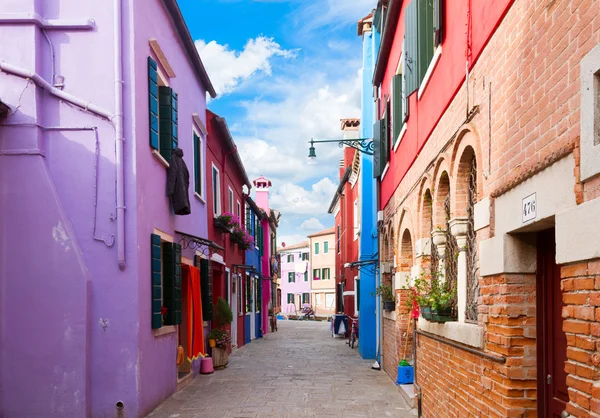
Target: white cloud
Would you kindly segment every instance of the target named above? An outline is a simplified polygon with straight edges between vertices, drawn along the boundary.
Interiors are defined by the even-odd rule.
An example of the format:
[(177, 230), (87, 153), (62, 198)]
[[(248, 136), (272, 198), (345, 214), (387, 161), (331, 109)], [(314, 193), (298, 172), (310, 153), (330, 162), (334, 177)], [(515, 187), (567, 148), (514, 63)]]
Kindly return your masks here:
[(302, 9), (301, 16), (301, 20), (306, 23), (306, 28), (311, 29), (315, 29), (330, 25), (337, 26), (344, 25), (350, 22), (356, 22), (360, 19), (368, 14), (377, 6), (377, 0), (313, 0)]
[(277, 209), (284, 214), (306, 214), (310, 215), (317, 214), (326, 214), (337, 187), (329, 178), (324, 178), (311, 186), (310, 191), (301, 186), (296, 184), (288, 183), (283, 184), (272, 192), (270, 196), (270, 206)]
[(222, 45), (214, 41), (206, 42), (198, 39), (195, 44), (205, 66), (214, 87), (218, 95), (232, 93), (241, 82), (260, 72), (271, 75), (271, 65), (270, 61), (275, 55), (288, 59), (297, 56), (297, 50), (285, 50), (272, 38), (261, 36), (248, 41), (241, 52), (231, 50), (228, 45)]
[(264, 86), (275, 90), (275, 100), (271, 95), (241, 103), (245, 110), (245, 117), (239, 120), (230, 127), (234, 133), (242, 159), (250, 177), (264, 175), (272, 180), (274, 185), (290, 182), (295, 183), (332, 176), (337, 180), (337, 169), (339, 161), (342, 157), (342, 150), (334, 143), (316, 145), (318, 165), (310, 166), (306, 165), (310, 138), (321, 139), (341, 138), (340, 119), (360, 116), (360, 73), (356, 72), (333, 82), (328, 82), (325, 77), (317, 72), (313, 72), (309, 78), (290, 78), (274, 80), (276, 85)]
[(301, 224), (301, 228), (305, 230), (312, 231), (318, 231), (323, 230), (326, 228), (325, 227), (317, 218), (313, 217), (311, 218), (306, 220)]

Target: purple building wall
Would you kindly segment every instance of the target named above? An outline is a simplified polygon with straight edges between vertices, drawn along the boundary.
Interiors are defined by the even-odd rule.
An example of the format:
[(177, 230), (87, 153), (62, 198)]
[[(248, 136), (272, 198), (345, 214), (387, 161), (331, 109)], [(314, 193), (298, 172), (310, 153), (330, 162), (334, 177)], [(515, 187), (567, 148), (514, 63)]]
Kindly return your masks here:
[[(177, 389), (176, 365), (177, 333), (155, 336), (150, 323), (150, 235), (156, 227), (178, 240), (175, 229), (206, 238), (206, 211), (204, 203), (191, 194), (192, 216), (174, 216), (165, 195), (166, 170), (149, 149), (147, 59), (152, 53), (147, 39), (155, 37), (177, 76), (168, 82), (179, 94), (179, 146), (184, 150), (187, 166), (193, 174), (192, 135), (192, 113), (197, 113), (204, 124), (206, 89), (192, 68), (168, 12), (161, 0), (122, 0), (123, 15), (124, 127), (125, 268), (120, 269), (117, 262), (115, 208), (116, 159), (115, 154), (115, 130), (110, 121), (65, 103), (24, 78), (0, 72), (0, 98), (14, 113), (0, 122), (0, 318), (0, 416), (55, 417), (142, 417)], [(54, 75), (64, 77), (64, 91), (114, 113), (114, 10), (104, 2), (83, 2), (76, 0), (6, 0), (1, 12), (52, 19), (95, 22), (93, 30), (46, 29), (54, 49)], [(3, 62), (35, 72), (52, 84), (52, 61), (48, 41), (39, 27), (45, 23), (9, 22), (0, 18), (0, 40)], [(115, 405), (120, 401), (125, 407), (120, 413)]]

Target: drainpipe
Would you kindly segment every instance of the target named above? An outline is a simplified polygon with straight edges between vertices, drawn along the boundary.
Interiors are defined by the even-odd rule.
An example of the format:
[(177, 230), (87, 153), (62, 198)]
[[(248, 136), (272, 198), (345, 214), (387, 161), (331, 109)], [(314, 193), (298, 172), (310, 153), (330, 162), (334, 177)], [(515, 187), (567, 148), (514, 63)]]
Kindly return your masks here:
[(115, 91), (115, 110), (114, 121), (115, 125), (116, 157), (116, 211), (117, 233), (117, 260), (120, 268), (124, 269), (126, 265), (125, 258), (125, 214), (124, 191), (124, 175), (123, 152), (124, 135), (123, 134), (123, 68), (122, 45), (122, 7), (121, 0), (114, 0), (114, 14), (115, 18), (114, 29), (114, 51)]
[(109, 111), (104, 109), (89, 102), (58, 89), (51, 85), (38, 74), (36, 72), (28, 70), (15, 66), (4, 61), (0, 61), (0, 70), (9, 74), (18, 76), (26, 79), (30, 79), (40, 87), (47, 91), (51, 94), (65, 101), (73, 104), (81, 108), (111, 121), (114, 116)]
[(37, 73), (2, 61), (0, 63), (0, 71), (23, 78), (32, 80), (37, 85), (56, 97), (110, 121), (115, 126), (116, 154), (116, 189), (117, 193), (116, 200), (117, 242), (117, 260), (120, 268), (125, 268), (124, 235), (125, 226), (124, 213), (125, 208), (124, 201), (123, 132), (123, 97), (122, 62), (122, 13), (121, 0), (114, 0), (115, 25), (114, 32), (115, 90), (115, 115), (107, 110), (52, 86)]

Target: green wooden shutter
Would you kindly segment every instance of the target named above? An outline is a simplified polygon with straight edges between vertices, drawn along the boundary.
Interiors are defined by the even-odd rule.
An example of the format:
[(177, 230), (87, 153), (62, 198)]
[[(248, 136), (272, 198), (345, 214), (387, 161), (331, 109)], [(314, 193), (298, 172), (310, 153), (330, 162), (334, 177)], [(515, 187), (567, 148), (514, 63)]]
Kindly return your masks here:
[(381, 159), (382, 175), (385, 167), (389, 160), (389, 154), (390, 150), (389, 139), (390, 134), (389, 130), (390, 118), (389, 109), (390, 107), (389, 102), (387, 102), (383, 119), (382, 118), (381, 135)]
[(405, 10), (405, 44), (404, 55), (406, 71), (407, 83), (406, 95), (408, 96), (418, 89), (419, 85), (418, 74), (418, 64), (417, 59), (418, 47), (417, 12), (418, 0), (414, 0), (408, 4)]
[(246, 217), (245, 222), (245, 227), (248, 233), (248, 234), (252, 235), (252, 222), (251, 218), (252, 214), (249, 205), (246, 204), (245, 212)]
[[(408, 71), (407, 66), (406, 53), (404, 59), (402, 63), (402, 83), (401, 88), (402, 110), (402, 121), (404, 124), (407, 120), (409, 115), (409, 103), (407, 91), (407, 77)], [(402, 50), (406, 52), (406, 37), (404, 37), (402, 45)]]
[(305, 271), (304, 274), (304, 281), (307, 282), (308, 282), (308, 271)]
[(148, 57), (148, 82), (149, 104), (149, 140), (151, 148), (158, 150), (159, 148), (159, 103), (158, 80), (157, 63), (150, 57)]
[(418, 21), (417, 25), (418, 31), (418, 50), (417, 54), (418, 60), (418, 85), (419, 87), (425, 76), (434, 54), (434, 19), (433, 0), (412, 0), (418, 2), (418, 9), (417, 13)]
[(395, 75), (392, 80), (392, 105), (393, 113), (392, 117), (393, 135), (392, 141), (394, 146), (398, 140), (399, 135), (404, 121), (403, 118), (403, 112), (402, 108), (403, 103), (402, 88), (402, 75)]
[[(373, 178), (378, 178), (381, 174), (382, 170), (381, 153), (381, 127), (382, 121), (377, 119), (373, 127), (373, 142), (374, 146), (373, 161)], [(338, 248), (340, 248), (339, 245), (339, 230), (338, 233)]]
[(303, 293), (302, 296), (302, 303), (310, 303), (310, 294), (308, 293)]
[(194, 149), (194, 166), (195, 192), (201, 195), (201, 153), (201, 149), (200, 138), (194, 133), (193, 137)]
[(318, 255), (319, 253), (319, 243), (315, 243), (315, 254)]
[(441, 0), (433, 0), (433, 27), (434, 41), (434, 45), (437, 46), (441, 44), (443, 40), (444, 31), (443, 30), (443, 11), (442, 7), (444, 2)]
[(160, 127), (160, 154), (168, 161), (170, 161), (172, 152), (178, 145), (178, 102), (177, 95), (170, 87), (160, 86), (159, 89), (159, 101), (160, 109), (159, 113)]
[(200, 268), (201, 286), (202, 309), (203, 313), (203, 321), (211, 321), (213, 318), (212, 287), (212, 282), (211, 271), (208, 260), (199, 256), (195, 256), (195, 265)]
[(161, 248), (161, 239), (159, 235), (151, 234), (151, 284), (152, 324), (152, 329), (157, 329), (162, 327), (162, 315), (161, 311), (162, 305), (162, 284), (161, 263), (162, 265), (161, 257), (162, 253)]
[(324, 250), (323, 248), (324, 254), (326, 254), (328, 253), (328, 241), (325, 241), (324, 244)]
[(181, 251), (181, 246), (175, 243), (163, 242), (162, 245), (164, 258), (163, 261), (163, 293), (164, 305), (167, 309), (167, 313), (165, 317), (165, 325), (177, 325), (181, 324), (182, 316), (182, 306)]

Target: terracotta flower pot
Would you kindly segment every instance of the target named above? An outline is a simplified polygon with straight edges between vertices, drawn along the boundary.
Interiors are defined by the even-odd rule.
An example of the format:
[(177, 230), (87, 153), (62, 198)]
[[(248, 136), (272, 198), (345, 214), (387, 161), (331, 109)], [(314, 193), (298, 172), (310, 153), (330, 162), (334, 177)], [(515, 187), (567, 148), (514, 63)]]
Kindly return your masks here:
[(209, 339), (209, 345), (211, 348), (215, 348), (216, 346), (216, 340), (214, 339)]

